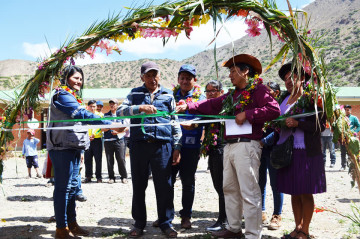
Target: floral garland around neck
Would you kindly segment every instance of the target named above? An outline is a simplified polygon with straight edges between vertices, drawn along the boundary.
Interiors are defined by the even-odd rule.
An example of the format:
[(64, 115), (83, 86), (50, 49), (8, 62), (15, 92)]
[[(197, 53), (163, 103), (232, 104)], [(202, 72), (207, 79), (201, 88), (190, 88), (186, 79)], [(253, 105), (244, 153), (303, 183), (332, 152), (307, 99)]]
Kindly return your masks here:
[(205, 128), (205, 132), (204, 139), (201, 146), (200, 151), (201, 155), (204, 157), (206, 157), (211, 149), (215, 148), (219, 143), (219, 139), (222, 139), (221, 132), (221, 125), (216, 123), (211, 123)]
[(178, 93), (180, 89), (180, 85), (176, 85), (178, 86), (174, 86), (173, 91), (173, 95), (174, 93), (175, 100), (178, 104), (179, 105), (185, 104), (191, 102), (197, 102), (199, 99), (202, 93), (201, 91), (201, 87), (198, 85), (194, 85), (194, 90), (192, 96), (187, 98), (185, 102), (185, 100), (179, 100), (179, 96)]
[[(317, 93), (313, 86), (313, 85), (308, 82), (303, 91), (303, 93), (296, 101), (288, 112), (279, 117), (284, 118), (283, 120), (282, 120), (267, 122), (264, 127), (264, 131), (266, 128), (270, 127), (279, 132), (281, 128), (287, 128), (286, 124), (285, 122), (285, 118), (300, 114), (306, 113), (315, 111), (314, 110), (314, 105), (316, 96), (317, 98), (316, 104), (318, 108), (318, 110), (322, 110), (323, 107), (321, 95)], [(286, 98), (279, 99), (279, 105), (281, 104), (283, 100), (290, 99), (285, 97)]]
[(75, 97), (75, 98), (79, 104), (82, 104), (83, 102), (82, 98), (76, 93), (78, 91), (70, 89), (69, 87), (65, 85), (60, 85), (62, 86), (59, 86), (57, 90), (58, 90), (62, 89), (66, 91)]
[(235, 89), (229, 89), (229, 93), (227, 97), (223, 100), (223, 105), (222, 109), (220, 113), (222, 115), (234, 115), (236, 110), (237, 112), (239, 109), (241, 113), (243, 111), (245, 106), (249, 104), (253, 101), (251, 97), (251, 95), (258, 85), (262, 84), (263, 80), (257, 75), (255, 75), (254, 78), (249, 78), (248, 83), (245, 88), (237, 98), (234, 103), (233, 96), (235, 92)]

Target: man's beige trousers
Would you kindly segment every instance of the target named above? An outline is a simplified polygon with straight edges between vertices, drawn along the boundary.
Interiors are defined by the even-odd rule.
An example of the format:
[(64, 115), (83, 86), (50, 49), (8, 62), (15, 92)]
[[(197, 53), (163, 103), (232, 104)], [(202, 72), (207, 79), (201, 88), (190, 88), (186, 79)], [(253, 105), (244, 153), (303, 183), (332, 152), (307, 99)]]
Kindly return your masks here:
[(261, 239), (262, 221), (261, 196), (260, 188), (258, 184), (260, 160), (262, 148), (258, 140), (251, 140), (251, 142), (242, 142), (230, 144), (227, 144), (224, 149), (224, 159), (223, 164), (224, 168), (223, 175), (223, 189), (225, 197), (226, 215), (227, 213), (228, 224), (227, 229), (235, 233), (241, 231), (242, 216), (244, 211), (245, 225), (245, 239)]

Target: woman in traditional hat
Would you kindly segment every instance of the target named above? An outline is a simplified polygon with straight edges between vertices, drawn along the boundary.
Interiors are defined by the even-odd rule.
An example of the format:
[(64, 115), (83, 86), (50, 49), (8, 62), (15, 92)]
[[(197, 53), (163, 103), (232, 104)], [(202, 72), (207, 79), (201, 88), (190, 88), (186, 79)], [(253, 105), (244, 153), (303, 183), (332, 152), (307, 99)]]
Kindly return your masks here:
[[(281, 128), (277, 144), (281, 144), (292, 134), (294, 137), (293, 156), (291, 165), (278, 170), (278, 175), (277, 182), (279, 192), (290, 194), (295, 222), (295, 229), (290, 233), (281, 238), (298, 238), (302, 239), (309, 238), (309, 227), (314, 209), (314, 201), (313, 194), (322, 193), (326, 191), (326, 183), (325, 172), (321, 148), (320, 134), (325, 128), (325, 118), (323, 114), (319, 114), (320, 123), (318, 123), (315, 115), (302, 118), (294, 118), (290, 117), (286, 118), (285, 123), (286, 127)], [(280, 105), (281, 116), (293, 110), (301, 113), (305, 110), (296, 104), (299, 99), (304, 93), (304, 86), (311, 77), (303, 71), (305, 70), (298, 71), (296, 67), (292, 67), (292, 63), (287, 63), (281, 67), (278, 73), (280, 77), (285, 83), (287, 91)], [(313, 106), (309, 103), (311, 110), (315, 110)]]
[[(89, 232), (79, 226), (76, 220), (75, 202), (76, 190), (78, 184), (79, 170), (81, 151), (89, 147), (89, 138), (87, 129), (73, 129), (53, 130), (52, 127), (69, 127), (83, 124), (80, 122), (73, 122), (72, 119), (91, 119), (100, 117), (87, 111), (82, 104), (81, 93), (84, 80), (84, 76), (81, 68), (74, 66), (67, 66), (64, 71), (61, 81), (61, 85), (56, 91), (52, 97), (50, 111), (50, 122), (47, 131), (47, 149), (53, 165), (55, 182), (54, 186), (54, 207), (56, 223), (56, 229), (55, 238), (73, 238), (73, 236), (84, 236), (89, 235)], [(99, 121), (87, 121), (87, 124), (111, 124), (111, 122), (103, 120)], [(52, 122), (54, 121), (62, 121), (60, 122)]]
[(226, 130), (225, 134), (226, 145), (224, 149), (224, 160), (223, 187), (228, 224), (224, 230), (217, 232), (213, 232), (214, 236), (226, 238), (233, 237), (240, 237), (242, 234), (242, 214), (244, 211), (245, 225), (245, 238), (261, 238), (262, 221), (261, 198), (260, 186), (258, 185), (261, 150), (260, 140), (262, 137), (262, 130), (264, 122), (272, 120), (276, 118), (280, 115), (280, 111), (278, 103), (270, 94), (267, 88), (262, 83), (262, 79), (258, 77), (262, 72), (262, 66), (258, 59), (253, 56), (246, 54), (241, 54), (230, 58), (229, 60), (223, 63), (223, 66), (229, 68), (230, 72), (229, 77), (235, 88), (224, 95), (217, 98), (194, 102), (189, 102), (185, 105), (181, 105), (177, 107), (177, 112), (181, 112), (188, 109), (190, 113), (197, 114), (201, 114), (216, 115), (223, 114), (236, 116), (235, 122), (240, 125), (244, 124), (247, 120), (251, 125), (251, 133), (242, 131), (230, 132)]

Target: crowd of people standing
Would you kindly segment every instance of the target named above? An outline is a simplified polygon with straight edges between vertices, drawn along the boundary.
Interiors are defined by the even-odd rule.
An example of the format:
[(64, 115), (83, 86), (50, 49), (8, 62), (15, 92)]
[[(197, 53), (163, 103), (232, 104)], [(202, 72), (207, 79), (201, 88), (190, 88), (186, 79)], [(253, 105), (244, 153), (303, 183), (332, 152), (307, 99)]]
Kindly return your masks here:
[[(51, 123), (50, 127), (89, 124), (107, 124), (109, 128), (66, 131), (49, 130), (47, 134), (47, 146), (55, 171), (54, 207), (56, 223), (56, 238), (70, 238), (74, 235), (89, 235), (88, 231), (79, 226), (76, 221), (75, 201), (76, 189), (79, 185), (79, 169), (81, 152), (85, 152), (85, 183), (91, 182), (93, 175), (93, 157), (96, 165), (95, 175), (97, 183), (102, 183), (102, 154), (104, 146), (107, 163), (109, 183), (115, 183), (114, 163), (116, 158), (121, 182), (126, 184), (128, 176), (125, 165), (125, 149), (129, 147), (132, 187), (132, 215), (135, 222), (128, 236), (135, 238), (143, 235), (147, 220), (145, 194), (150, 174), (152, 175), (156, 195), (158, 218), (152, 225), (158, 227), (169, 238), (176, 238), (178, 233), (172, 225), (175, 213), (174, 202), (174, 185), (178, 176), (182, 185), (182, 207), (179, 213), (181, 220), (181, 229), (192, 229), (192, 209), (195, 193), (195, 174), (201, 154), (208, 156), (208, 163), (214, 187), (218, 195), (219, 213), (215, 224), (206, 228), (213, 236), (221, 238), (235, 238), (260, 239), (263, 225), (267, 225), (270, 230), (280, 229), (283, 199), (283, 194), (290, 194), (295, 224), (295, 229), (281, 238), (310, 238), (309, 227), (314, 209), (314, 194), (326, 192), (325, 163), (327, 146), (331, 148), (331, 166), (335, 163), (333, 156), (333, 147), (327, 137), (331, 136), (330, 126), (326, 127), (325, 115), (321, 114), (298, 118), (288, 117), (284, 120), (286, 127), (276, 130), (268, 129), (264, 132), (264, 123), (271, 121), (291, 110), (302, 95), (306, 84), (310, 77), (303, 69), (298, 69), (290, 63), (283, 65), (279, 71), (279, 76), (285, 83), (286, 91), (281, 93), (279, 84), (272, 82), (264, 84), (259, 76), (262, 72), (262, 66), (259, 60), (251, 55), (241, 54), (224, 61), (223, 66), (229, 69), (229, 77), (235, 89), (224, 94), (222, 83), (214, 80), (207, 82), (204, 95), (198, 83), (196, 68), (190, 64), (182, 65), (178, 72), (177, 86), (172, 90), (167, 89), (160, 84), (161, 76), (161, 68), (155, 63), (150, 61), (143, 64), (140, 69), (140, 78), (143, 84), (131, 90), (121, 105), (116, 98), (109, 101), (110, 111), (102, 114), (103, 102), (90, 100), (86, 111), (80, 100), (84, 77), (81, 69), (71, 65), (64, 70), (62, 81), (64, 88), (59, 88), (52, 98), (51, 109), (51, 120), (82, 119), (104, 118), (97, 121)], [(292, 162), (289, 166), (276, 170), (271, 163), (272, 146), (280, 145), (288, 139), (290, 135), (294, 138)], [(235, 117), (234, 123), (239, 127), (230, 131), (227, 124), (217, 123), (198, 124), (197, 120), (202, 119), (201, 115), (211, 115), (215, 116), (220, 114)], [(267, 171), (269, 175), (273, 196), (274, 210), (269, 222), (266, 213), (265, 202)], [(112, 119), (119, 116), (124, 117), (138, 115), (143, 117), (131, 117), (126, 123), (145, 125), (141, 126), (113, 128), (112, 123), (124, 123), (124, 119)], [(360, 131), (360, 125), (351, 114), (351, 106), (349, 116), (354, 131)], [(187, 114), (182, 116), (173, 115), (173, 111)], [(250, 132), (244, 130), (246, 124), (250, 125)], [(327, 128), (330, 134), (321, 133)], [(243, 232), (243, 217), (245, 221), (245, 231)], [(168, 115), (156, 115), (159, 111)], [(346, 167), (345, 159), (341, 166)]]

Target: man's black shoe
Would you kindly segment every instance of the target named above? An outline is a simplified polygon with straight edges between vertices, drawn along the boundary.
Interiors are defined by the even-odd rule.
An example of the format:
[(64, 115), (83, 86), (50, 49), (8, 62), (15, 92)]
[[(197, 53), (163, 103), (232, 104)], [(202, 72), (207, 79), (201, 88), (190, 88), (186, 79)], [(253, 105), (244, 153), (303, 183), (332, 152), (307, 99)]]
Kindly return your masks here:
[(87, 200), (86, 196), (85, 196), (81, 194), (82, 195), (76, 195), (76, 200), (82, 202), (88, 201)]
[(217, 221), (214, 225), (211, 226), (206, 228), (206, 231), (212, 232), (215, 231), (219, 231), (223, 229), (223, 223), (221, 221)]

